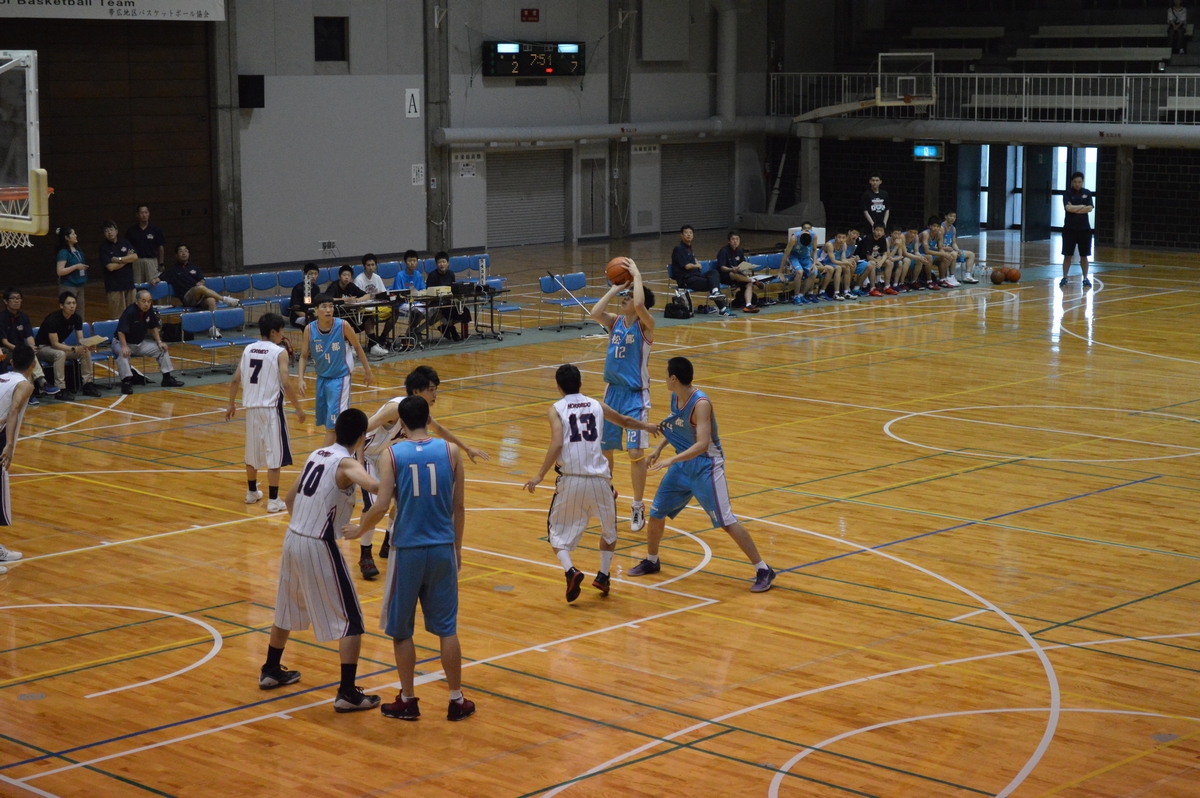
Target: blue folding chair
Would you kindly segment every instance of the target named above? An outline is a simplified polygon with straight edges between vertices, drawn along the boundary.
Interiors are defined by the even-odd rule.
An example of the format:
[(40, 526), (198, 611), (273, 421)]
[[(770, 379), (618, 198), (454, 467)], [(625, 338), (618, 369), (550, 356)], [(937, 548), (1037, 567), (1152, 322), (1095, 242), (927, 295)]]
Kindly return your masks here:
[(288, 291), (303, 282), (303, 274), (302, 270), (286, 270), (278, 273), (277, 277), (279, 287)]
[(364, 267), (360, 264), (353, 266), (353, 277), (356, 279), (365, 272)]
[[(214, 325), (213, 313), (209, 311), (194, 311), (185, 313), (181, 317), (183, 332), (197, 336), (202, 334), (207, 335)], [(209, 371), (214, 371), (216, 367), (215, 352), (219, 349), (230, 347), (231, 343), (222, 339), (215, 339), (209, 338), (203, 339), (195, 338), (191, 343), (196, 346), (203, 352), (209, 352)]]
[(254, 297), (264, 299), (268, 302), (276, 301), (279, 287), (277, 272), (261, 272), (250, 275), (251, 283), (254, 290)]
[(233, 346), (238, 347), (256, 343), (260, 340), (256, 337), (249, 337), (244, 334), (246, 322), (246, 314), (244, 308), (226, 308), (215, 311), (214, 316), (214, 326), (223, 333), (227, 331), (234, 331), (241, 333), (231, 338), (223, 338)]
[(252, 288), (252, 278), (248, 275), (242, 275), (230, 275), (225, 277), (225, 289), (228, 294), (238, 297), (243, 308), (263, 306), (268, 305), (270, 300), (244, 296)]
[[(84, 322), (84, 337), (99, 336), (105, 338), (105, 343), (111, 347), (116, 337), (116, 332), (119, 320), (109, 320), (91, 324)], [(111, 348), (92, 353), (91, 358), (94, 364), (111, 360), (115, 360), (115, 354)], [(109, 384), (113, 384), (113, 378), (116, 372), (112, 369), (108, 368), (110, 375)]]
[[(539, 287), (543, 295), (555, 295), (549, 299), (543, 297), (541, 303), (557, 307), (559, 311), (558, 324), (553, 328), (557, 331), (568, 328), (583, 329), (582, 324), (565, 324), (565, 309), (572, 306), (580, 308), (581, 312), (587, 312), (587, 306), (596, 303), (598, 299), (579, 295), (587, 286), (586, 276), (582, 271), (564, 275), (547, 276), (539, 278)], [(539, 330), (543, 328), (540, 321), (540, 313), (541, 305), (539, 305), (538, 316)]]
[[(503, 321), (504, 314), (518, 313), (518, 324), (523, 328), (523, 306), (512, 302), (505, 302), (489, 307), (491, 311), (499, 316), (495, 325), (495, 329), (498, 336), (504, 334)], [(488, 279), (487, 286), (498, 290), (503, 288), (505, 284), (505, 278), (493, 277)], [(518, 335), (523, 334), (518, 330), (511, 330), (507, 332)]]
[(436, 268), (436, 260), (433, 258), (427, 258), (419, 261), (418, 264), (418, 269), (422, 270), (426, 274), (433, 272)]
[(391, 261), (377, 264), (377, 272), (385, 283), (394, 279), (401, 267), (399, 261)]
[(204, 285), (218, 294), (223, 295), (225, 294), (225, 279), (221, 276), (206, 276), (204, 279)]
[(323, 285), (329, 283), (332, 279), (336, 279), (336, 272), (326, 267), (321, 267), (318, 272), (317, 283)]

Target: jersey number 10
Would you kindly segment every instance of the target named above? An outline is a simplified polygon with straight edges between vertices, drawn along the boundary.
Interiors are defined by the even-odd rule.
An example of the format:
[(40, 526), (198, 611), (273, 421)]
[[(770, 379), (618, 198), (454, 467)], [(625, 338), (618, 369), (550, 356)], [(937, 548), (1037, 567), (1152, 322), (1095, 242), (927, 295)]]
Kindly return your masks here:
[[(568, 417), (568, 421), (570, 428), (570, 442), (579, 442), (585, 440), (591, 442), (597, 440), (598, 436), (598, 431), (596, 418), (593, 413), (580, 416), (573, 414)], [(582, 421), (584, 429), (581, 431), (579, 428), (580, 421)]]

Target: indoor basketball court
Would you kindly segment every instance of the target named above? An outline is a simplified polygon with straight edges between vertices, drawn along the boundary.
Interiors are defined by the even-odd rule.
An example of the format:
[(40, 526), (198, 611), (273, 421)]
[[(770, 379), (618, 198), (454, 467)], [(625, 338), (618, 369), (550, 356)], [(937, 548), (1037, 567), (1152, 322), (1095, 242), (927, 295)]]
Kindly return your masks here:
[[(409, 724), (372, 712), (334, 712), (340, 646), (294, 630), (282, 658), (301, 680), (270, 691), (260, 688), (291, 514), (246, 501), (245, 412), (226, 422), (231, 377), (245, 344), (198, 334), (168, 345), (185, 385), (162, 389), (153, 359), (135, 362), (152, 384), (124, 394), (114, 359), (94, 358), (101, 398), (43, 402), (24, 411), (9, 473), (11, 525), (0, 528), (2, 546), (21, 553), (0, 577), (0, 796), (875, 796), (1175, 797), (1200, 794), (1200, 627), (1195, 518), (1200, 511), (1200, 390), (1194, 249), (1100, 241), (1086, 287), (1076, 265), (1062, 284), (1061, 189), (1046, 189), (1046, 238), (1034, 238), (1034, 174), (1091, 159), (1086, 185), (1105, 184), (1114, 154), (1078, 146), (941, 143), (950, 160), (913, 162), (912, 141), (933, 142), (926, 114), (946, 85), (930, 56), (876, 59), (876, 96), (811, 98), (779, 114), (795, 125), (918, 124), (921, 135), (879, 145), (908, 158), (859, 167), (847, 212), (819, 176), (828, 216), (819, 241), (862, 221), (857, 199), (867, 168), (918, 176), (936, 189), (971, 171), (975, 194), (956, 193), (962, 244), (978, 253), (978, 284), (801, 306), (777, 280), (755, 288), (762, 312), (665, 318), (662, 306), (682, 289), (666, 269), (678, 240), (673, 230), (538, 241), (532, 216), (523, 246), (453, 245), (457, 220), (442, 229), (452, 256), (488, 257), (479, 283), (502, 279), (489, 303), (520, 308), (486, 331), (487, 293), (473, 307), (472, 335), (460, 345), (433, 334), (369, 359), (373, 386), (355, 363), (349, 403), (369, 415), (397, 396), (418, 364), (437, 369), (436, 421), (491, 459), (464, 462), (465, 530), (457, 582), (463, 692), (478, 708), (465, 722), (447, 723), (439, 638), (416, 625), (416, 690), (425, 714)], [(670, 414), (667, 359), (687, 357), (718, 421), (732, 508), (777, 576), (768, 593), (750, 593), (756, 569), (695, 501), (666, 525), (659, 574), (628, 574), (647, 554), (646, 531), (630, 531), (631, 458), (617, 452), (612, 477), (619, 519), (610, 591), (563, 601), (563, 569), (547, 541), (553, 479), (526, 493), (547, 449), (558, 365), (576, 364), (585, 396), (603, 397), (609, 336), (586, 312), (609, 289), (605, 265), (618, 256), (634, 259), (657, 298), (649, 367), (652, 423)], [(36, 109), (3, 90), (47, 70), (29, 50), (0, 52), (0, 97), (34, 115), (0, 131), (25, 130), (18, 168), (1, 169), (0, 218), (8, 266), (40, 250), (75, 177), (57, 178)], [(365, 620), (356, 686), (388, 703), (401, 692), (392, 640), (378, 624), (388, 577), (363, 578), (354, 541), (329, 541), (344, 556)], [(695, 251), (716, 252), (738, 228), (746, 250), (766, 257), (799, 240), (800, 226), (755, 228), (732, 216), (695, 232)], [(316, 373), (291, 369), (306, 385), (304, 422), (285, 406), (295, 464), (282, 467), (281, 497), (326, 435), (315, 422)], [(661, 214), (668, 214), (668, 133), (611, 156), (574, 142), (570, 152), (622, 170), (648, 157), (663, 160)], [(442, 173), (459, 207), (484, 199), (459, 184), (488, 177), (486, 159), (457, 158), (447, 142)], [(34, 321), (59, 307), (59, 286), (42, 277), (11, 278)], [(590, 578), (600, 560), (601, 527), (589, 524), (574, 561)], [(236, 264), (219, 269), (223, 229), (216, 223), (204, 270), (229, 286)], [(1000, 185), (995, 158), (1023, 159), (1024, 191)], [(253, 288), (239, 297), (247, 314), (271, 312), (283, 296)], [(304, 256), (326, 268), (359, 262), (348, 242), (336, 254)], [(97, 281), (85, 288), (90, 321), (103, 316), (105, 294)], [(256, 264), (243, 254), (242, 272), (283, 274), (297, 263)], [(404, 269), (403, 248), (378, 246), (381, 259)], [(857, 140), (819, 139), (827, 153), (845, 153)], [(743, 31), (769, 4), (743, 3)], [(648, 509), (664, 473), (651, 471), (645, 491)], [(1101, 217), (1128, 226), (1135, 206)], [(478, 207), (490, 230), (501, 223), (486, 202)], [(246, 317), (239, 335), (258, 338), (257, 320)], [(286, 329), (298, 353), (308, 327)], [(433, 291), (404, 297), (437, 307)], [(850, 167), (821, 155), (823, 172)], [(804, 165), (793, 177), (803, 206)], [(565, 218), (587, 225), (576, 203)]]

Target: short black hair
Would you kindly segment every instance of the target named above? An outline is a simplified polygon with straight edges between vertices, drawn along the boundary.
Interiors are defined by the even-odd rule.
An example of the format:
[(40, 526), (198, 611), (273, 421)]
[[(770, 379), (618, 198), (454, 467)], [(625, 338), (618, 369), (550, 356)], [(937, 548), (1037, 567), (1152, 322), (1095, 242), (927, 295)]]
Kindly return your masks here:
[(429, 406), (426, 400), (422, 397), (414, 395), (409, 395), (399, 402), (398, 409), (400, 419), (406, 428), (411, 430), (426, 427), (429, 422)]
[(24, 297), (22, 293), (18, 288), (14, 287), (7, 287), (4, 292), (4, 300), (7, 301), (15, 295)]
[(1080, 171), (1075, 171), (1070, 177), (1069, 181), (1073, 181), (1077, 177), (1081, 179), (1085, 179), (1084, 173)]
[(315, 307), (327, 303), (333, 303), (334, 301), (333, 297), (326, 293), (322, 292), (317, 294), (313, 300), (313, 304)]
[(686, 224), (680, 227), (680, 235), (686, 230), (692, 230), (694, 233), (694, 229), (691, 224)]
[(575, 365), (567, 363), (560, 366), (556, 369), (555, 379), (558, 386), (566, 395), (576, 394), (580, 392), (582, 383), (582, 378), (579, 370)]
[(880, 178), (878, 179), (883, 180), (881, 174), (877, 171), (872, 171), (869, 175), (869, 179)]
[(691, 361), (686, 358), (681, 356), (669, 358), (667, 365), (668, 375), (676, 377), (682, 385), (691, 385), (694, 375), (694, 369)]
[(404, 252), (403, 259), (407, 260), (410, 258), (419, 258), (419, 255), (417, 251), (412, 249), (409, 249)]
[(319, 274), (320, 268), (314, 263), (309, 262), (305, 264), (303, 268), (303, 273), (314, 272), (318, 272)]
[(365, 266), (368, 261), (374, 261), (378, 264), (378, 259), (374, 253), (365, 253), (361, 259), (361, 263)]
[(281, 315), (274, 313), (267, 313), (259, 318), (258, 324), (260, 335), (263, 339), (268, 339), (273, 331), (284, 329), (285, 324), (285, 320)]
[(116, 230), (118, 229), (116, 222), (111, 220), (105, 220), (102, 225), (102, 231), (105, 231), (110, 228)]
[(355, 446), (367, 431), (369, 421), (367, 415), (361, 410), (357, 408), (349, 408), (338, 415), (335, 424), (335, 436), (338, 444), (348, 448)]
[(349, 271), (353, 274), (353, 267), (347, 264), (340, 267), (338, 271), (339, 278), (342, 273)]
[(811, 233), (803, 232), (798, 235), (798, 240), (801, 246), (807, 246), (811, 245), (813, 241), (813, 237)]
[(653, 308), (655, 304), (655, 296), (653, 291), (647, 286), (643, 285), (643, 289), (644, 305), (648, 310)]
[(440, 260), (449, 260), (449, 256), (447, 252), (443, 251), (438, 251), (435, 255), (435, 261)]
[(190, 252), (190, 247), (185, 243), (178, 243), (175, 250), (177, 254), (180, 249), (188, 248)]
[(406, 393), (410, 396), (433, 387), (440, 385), (440, 379), (436, 371), (431, 366), (420, 365), (407, 375), (405, 382)]
[(736, 236), (740, 238), (740, 232), (736, 230), (732, 230), (727, 233), (727, 241), (731, 240), (732, 238)]
[(18, 343), (15, 347), (12, 353), (12, 367), (15, 371), (20, 372), (24, 371), (32, 365), (35, 358), (35, 354), (33, 348), (24, 343)]
[(73, 292), (64, 290), (59, 294), (58, 301), (60, 305), (64, 305), (68, 298), (76, 298), (76, 296)]
[(886, 230), (885, 225), (881, 222), (877, 222), (872, 225), (872, 230)]
[(929, 216), (927, 223), (929, 225), (940, 224), (942, 218), (936, 214)]
[(135, 212), (140, 212), (141, 208), (146, 208), (149, 213), (149, 209), (150, 210), (148, 205), (144, 203), (139, 205), (138, 205)]

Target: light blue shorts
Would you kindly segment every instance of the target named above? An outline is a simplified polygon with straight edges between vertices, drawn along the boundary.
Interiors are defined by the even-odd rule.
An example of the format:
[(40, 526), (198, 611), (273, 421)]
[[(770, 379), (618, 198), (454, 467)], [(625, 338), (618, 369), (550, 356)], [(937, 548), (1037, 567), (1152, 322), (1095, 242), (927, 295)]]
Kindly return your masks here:
[[(604, 403), (620, 414), (645, 422), (649, 420), (650, 398), (648, 389), (635, 389), (608, 384), (605, 395)], [(601, 445), (602, 451), (619, 450), (624, 447), (630, 449), (646, 449), (649, 443), (649, 435), (643, 430), (627, 430), (606, 420), (603, 426)]]
[(674, 463), (669, 467), (657, 490), (650, 512), (651, 518), (675, 518), (687, 505), (693, 496), (708, 514), (714, 527), (726, 527), (738, 521), (732, 510), (723, 464), (702, 455), (690, 460)]
[(316, 392), (315, 423), (319, 426), (323, 426), (330, 430), (334, 429), (338, 415), (350, 407), (351, 379), (348, 375), (344, 377), (327, 379), (318, 377), (316, 383)]

